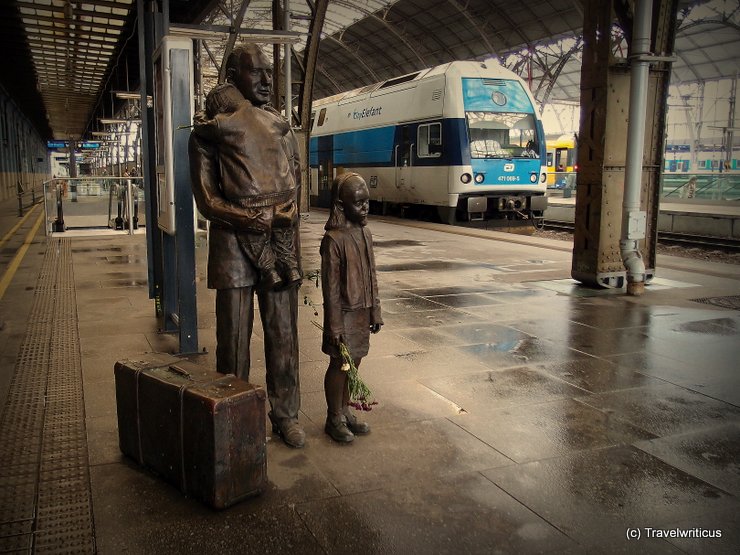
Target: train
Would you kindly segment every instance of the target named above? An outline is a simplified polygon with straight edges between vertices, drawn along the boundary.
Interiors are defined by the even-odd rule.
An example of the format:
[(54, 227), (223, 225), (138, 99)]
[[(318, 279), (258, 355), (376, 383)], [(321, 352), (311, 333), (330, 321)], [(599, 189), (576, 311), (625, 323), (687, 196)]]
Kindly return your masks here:
[(553, 188), (561, 188), (566, 184), (568, 175), (577, 172), (577, 143), (575, 134), (564, 134), (556, 139), (547, 141), (546, 144), (546, 163), (548, 175), (547, 180), (547, 186)]
[(664, 172), (669, 173), (706, 172), (735, 171), (740, 170), (740, 149), (736, 145), (733, 149), (732, 154), (728, 159), (725, 148), (721, 146), (700, 144), (695, 148), (695, 152), (692, 156), (691, 147), (687, 144), (666, 144), (664, 167)]
[(547, 205), (546, 188), (547, 173), (545, 135), (534, 99), (522, 78), (498, 64), (490, 62), (455, 61), (318, 100), (313, 103), (310, 141), (311, 203), (316, 206), (328, 206), (331, 181), (339, 172), (352, 171), (361, 174), (368, 184), (372, 209), (384, 210), (388, 206), (421, 207), (434, 210), (443, 223), (454, 223), (503, 220), (535, 223), (541, 222)]

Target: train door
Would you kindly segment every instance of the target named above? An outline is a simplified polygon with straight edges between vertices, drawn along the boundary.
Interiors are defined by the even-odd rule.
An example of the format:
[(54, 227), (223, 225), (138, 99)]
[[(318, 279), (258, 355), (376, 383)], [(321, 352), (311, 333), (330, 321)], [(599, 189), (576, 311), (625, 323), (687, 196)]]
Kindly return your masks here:
[(319, 160), (318, 169), (318, 176), (317, 207), (329, 208), (331, 204), (331, 185), (333, 178), (333, 165), (331, 159)]
[(410, 190), (414, 188), (412, 167), (413, 169), (413, 156), (414, 144), (412, 136), (412, 130), (409, 125), (404, 125), (401, 129), (400, 138), (395, 147), (395, 183), (399, 198), (399, 200), (405, 200), (409, 195)]

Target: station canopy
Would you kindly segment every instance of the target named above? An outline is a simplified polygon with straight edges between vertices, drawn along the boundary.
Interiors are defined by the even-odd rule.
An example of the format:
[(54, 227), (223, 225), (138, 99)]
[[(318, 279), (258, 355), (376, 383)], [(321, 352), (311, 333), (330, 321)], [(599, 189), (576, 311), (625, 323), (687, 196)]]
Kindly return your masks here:
[[(529, 0), (523, 3), (506, 0), (330, 0), (321, 37), (313, 97), (320, 98), (455, 60), (496, 60), (525, 78), (539, 103), (579, 103), (583, 8), (580, 0)], [(0, 9), (0, 47), (7, 57), (0, 75), (0, 81), (45, 138), (84, 137), (93, 130), (95, 119), (116, 108), (115, 92), (137, 90), (139, 78), (136, 0), (4, 0)], [(733, 78), (740, 70), (740, 7), (729, 0), (682, 1), (678, 14), (673, 84)], [(241, 0), (169, 0), (170, 18), (173, 24), (229, 25), (241, 5)], [(312, 14), (307, 0), (289, 0), (290, 28), (303, 36), (294, 46), (296, 69), (300, 62)], [(250, 0), (240, 28), (273, 30), (272, 0)], [(617, 23), (614, 30), (615, 56), (627, 56), (627, 44)], [(219, 62), (227, 38), (206, 40), (213, 58)], [(214, 79), (217, 71), (204, 65), (205, 77)]]

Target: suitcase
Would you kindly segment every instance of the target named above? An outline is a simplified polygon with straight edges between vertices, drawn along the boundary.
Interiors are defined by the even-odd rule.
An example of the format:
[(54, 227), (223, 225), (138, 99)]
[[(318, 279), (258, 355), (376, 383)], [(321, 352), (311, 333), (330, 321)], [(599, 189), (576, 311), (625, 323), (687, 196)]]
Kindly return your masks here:
[(199, 365), (167, 355), (147, 355), (141, 359), (118, 361), (114, 367), (119, 431), (119, 444), (122, 452), (156, 473), (185, 493), (217, 509), (222, 509), (248, 497), (261, 493), (266, 483), (265, 390), (232, 376), (210, 371)]

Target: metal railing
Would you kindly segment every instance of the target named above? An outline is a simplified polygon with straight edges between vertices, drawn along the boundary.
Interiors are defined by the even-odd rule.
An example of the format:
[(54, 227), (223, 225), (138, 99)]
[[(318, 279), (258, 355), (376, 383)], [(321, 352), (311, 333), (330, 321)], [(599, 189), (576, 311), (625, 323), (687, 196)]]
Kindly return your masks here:
[(662, 198), (671, 199), (682, 199), (698, 201), (708, 200), (717, 201), (727, 201), (734, 202), (740, 200), (740, 171), (726, 171), (728, 172), (694, 173), (675, 173), (669, 172), (662, 174)]
[[(700, 204), (706, 201), (734, 204), (740, 200), (740, 171), (731, 170), (723, 172), (691, 173), (684, 173), (664, 172), (661, 176), (661, 198), (667, 201), (679, 200)], [(555, 183), (548, 186), (548, 195), (552, 197), (561, 196), (565, 198), (571, 197), (576, 188), (576, 172), (555, 172)]]
[(43, 185), (35, 184), (31, 185), (30, 189), (24, 187), (20, 180), (17, 184), (18, 216), (22, 217), (26, 208), (25, 203), (28, 203), (30, 197), (30, 203), (28, 207), (34, 206), (41, 197), (42, 193)]
[(55, 178), (44, 183), (44, 194), (46, 217), (46, 234), (76, 229), (109, 229), (127, 231), (132, 234), (139, 226), (144, 225), (144, 202), (143, 179), (135, 177), (86, 177), (75, 178)]

